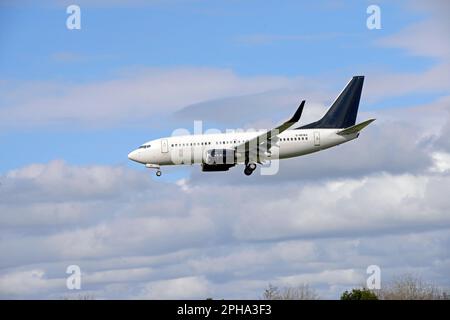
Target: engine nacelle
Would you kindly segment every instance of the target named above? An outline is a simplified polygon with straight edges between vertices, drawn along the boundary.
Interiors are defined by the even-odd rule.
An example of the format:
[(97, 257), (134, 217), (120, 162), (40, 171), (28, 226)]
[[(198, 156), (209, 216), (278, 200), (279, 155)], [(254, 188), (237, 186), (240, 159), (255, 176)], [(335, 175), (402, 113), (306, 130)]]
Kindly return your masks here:
[(232, 167), (236, 165), (236, 153), (234, 149), (211, 149), (206, 152), (204, 161), (202, 165), (202, 171), (227, 171)]
[(206, 152), (205, 159), (204, 163), (208, 165), (229, 165), (233, 166), (237, 163), (236, 152), (234, 149), (211, 149)]
[(234, 164), (223, 164), (209, 165), (205, 163), (203, 163), (202, 166), (202, 171), (205, 172), (223, 171), (227, 171), (232, 167), (236, 165)]

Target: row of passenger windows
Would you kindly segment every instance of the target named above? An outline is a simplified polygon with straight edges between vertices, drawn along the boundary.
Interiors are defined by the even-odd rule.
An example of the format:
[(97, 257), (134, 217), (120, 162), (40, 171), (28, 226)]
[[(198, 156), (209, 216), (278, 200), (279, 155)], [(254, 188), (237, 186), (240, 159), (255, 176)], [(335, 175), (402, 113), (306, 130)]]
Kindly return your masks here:
[[(198, 142), (196, 143), (183, 143), (171, 144), (171, 147), (177, 147), (196, 146), (207, 145), (211, 145), (211, 142)], [(216, 145), (221, 144), (237, 144), (243, 143), (249, 141), (239, 140), (235, 140), (233, 141), (223, 141), (215, 142)], [(293, 138), (280, 138), (280, 141), (293, 141), (308, 140), (308, 138), (306, 137), (295, 137)]]
[(194, 146), (207, 145), (211, 145), (211, 142), (202, 142), (200, 143), (186, 143), (180, 144), (182, 143), (178, 144), (171, 144), (171, 148), (172, 147), (176, 146), (174, 147), (180, 146), (178, 147), (185, 146)]
[(295, 141), (308, 140), (308, 137), (296, 137), (292, 138), (280, 138), (280, 141)]
[[(187, 143), (171, 144), (172, 147), (176, 147), (187, 146), (194, 146), (207, 145), (211, 145), (211, 142), (199, 142), (195, 143)], [(216, 145), (221, 144), (235, 144), (239, 143), (239, 145), (242, 141), (242, 143), (245, 141), (235, 140), (233, 141), (223, 141), (215, 142)]]

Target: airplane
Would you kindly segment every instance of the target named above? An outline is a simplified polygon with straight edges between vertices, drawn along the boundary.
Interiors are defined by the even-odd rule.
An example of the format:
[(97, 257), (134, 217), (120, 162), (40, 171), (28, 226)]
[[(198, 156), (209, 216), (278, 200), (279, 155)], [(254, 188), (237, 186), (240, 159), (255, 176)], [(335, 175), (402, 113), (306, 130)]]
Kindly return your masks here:
[(200, 164), (203, 172), (226, 171), (235, 166), (241, 164), (245, 165), (244, 172), (248, 177), (256, 169), (258, 164), (266, 164), (273, 160), (296, 157), (324, 150), (358, 138), (360, 131), (376, 119), (371, 119), (355, 124), (364, 80), (364, 76), (354, 76), (339, 95), (323, 117), (319, 120), (293, 129), (289, 129), (299, 121), (306, 101), (302, 101), (295, 113), (290, 119), (273, 129), (265, 131), (241, 132), (231, 132), (215, 134), (202, 134), (166, 137), (146, 142), (128, 154), (129, 159), (144, 165), (150, 169), (156, 169), (156, 176), (161, 176), (161, 166), (174, 165)]

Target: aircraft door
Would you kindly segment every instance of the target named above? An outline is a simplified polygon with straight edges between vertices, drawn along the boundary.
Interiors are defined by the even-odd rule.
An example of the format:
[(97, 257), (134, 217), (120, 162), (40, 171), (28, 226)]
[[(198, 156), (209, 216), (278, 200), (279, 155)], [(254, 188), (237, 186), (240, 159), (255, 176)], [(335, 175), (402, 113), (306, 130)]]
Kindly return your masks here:
[(162, 139), (161, 142), (161, 152), (163, 153), (167, 153), (168, 151), (168, 143), (167, 139)]
[(320, 132), (318, 131), (314, 131), (314, 145), (316, 146), (320, 146)]

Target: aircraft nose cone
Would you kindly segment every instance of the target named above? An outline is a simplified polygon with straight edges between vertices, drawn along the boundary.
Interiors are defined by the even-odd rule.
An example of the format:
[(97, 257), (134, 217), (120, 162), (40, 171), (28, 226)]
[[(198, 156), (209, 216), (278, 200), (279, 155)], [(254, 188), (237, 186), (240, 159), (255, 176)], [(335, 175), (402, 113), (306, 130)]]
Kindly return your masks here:
[(133, 151), (128, 154), (128, 158), (133, 161), (137, 161), (136, 162), (138, 161), (137, 157), (137, 153), (135, 149), (134, 151)]

